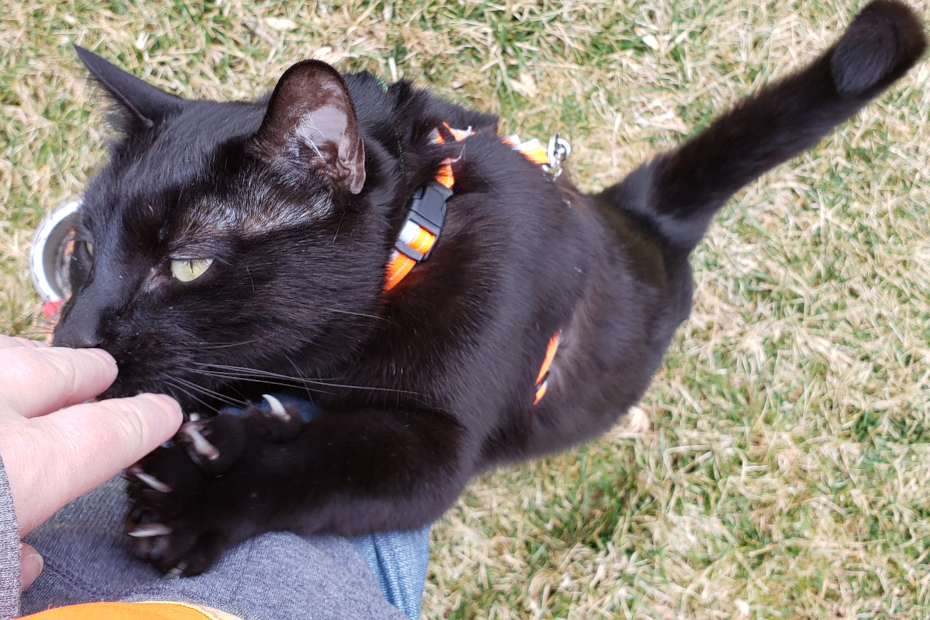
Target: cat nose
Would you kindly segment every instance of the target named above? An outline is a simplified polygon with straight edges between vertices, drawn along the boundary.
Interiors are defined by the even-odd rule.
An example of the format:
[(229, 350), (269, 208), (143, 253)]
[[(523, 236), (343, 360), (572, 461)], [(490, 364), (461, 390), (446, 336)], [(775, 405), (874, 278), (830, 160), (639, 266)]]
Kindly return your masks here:
[(102, 339), (95, 333), (71, 330), (63, 330), (60, 332), (56, 332), (52, 346), (57, 346), (73, 348), (99, 348), (102, 343)]
[(56, 327), (53, 342), (53, 346), (57, 346), (73, 348), (99, 348), (102, 344), (102, 339), (95, 326), (86, 323), (82, 324), (78, 321), (69, 321), (65, 320)]

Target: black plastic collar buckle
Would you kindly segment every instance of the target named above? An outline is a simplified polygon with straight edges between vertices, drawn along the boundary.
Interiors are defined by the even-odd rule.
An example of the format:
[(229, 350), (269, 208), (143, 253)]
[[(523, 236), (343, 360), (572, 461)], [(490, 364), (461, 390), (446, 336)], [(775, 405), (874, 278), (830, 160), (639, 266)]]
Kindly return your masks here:
[(446, 215), (446, 201), (454, 194), (452, 190), (435, 181), (431, 181), (418, 188), (414, 193), (411, 199), (407, 220), (419, 226), (435, 236), (436, 240), (426, 253), (421, 253), (399, 240), (395, 244), (395, 249), (412, 259), (418, 262), (426, 260), (436, 246)]

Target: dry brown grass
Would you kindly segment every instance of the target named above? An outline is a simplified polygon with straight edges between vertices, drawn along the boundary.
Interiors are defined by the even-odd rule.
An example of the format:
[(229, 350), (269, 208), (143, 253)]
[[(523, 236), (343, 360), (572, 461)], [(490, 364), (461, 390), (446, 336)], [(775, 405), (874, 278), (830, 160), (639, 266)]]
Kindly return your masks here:
[[(893, 90), (809, 154), (777, 169), (733, 199), (693, 258), (698, 283), (693, 317), (681, 331), (637, 417), (597, 442), (536, 464), (483, 476), (434, 530), (433, 560), (423, 616), (434, 618), (924, 618), (930, 607), (930, 423), (927, 404), (930, 351), (930, 227), (928, 219), (930, 64), (924, 62)], [(103, 156), (101, 106), (69, 47), (71, 41), (90, 47), (140, 76), (183, 96), (248, 97), (268, 88), (289, 64), (310, 54), (325, 57), (347, 70), (369, 69), (385, 76), (410, 78), (453, 100), (502, 113), (504, 130), (543, 136), (558, 128), (574, 141), (573, 167), (582, 187), (599, 188), (619, 178), (638, 162), (700, 128), (715, 111), (812, 57), (832, 41), (859, 5), (843, 0), (758, 5), (747, 0), (660, 2), (443, 1), (250, 4), (240, 1), (151, 3), (127, 0), (51, 2), (0, 0), (0, 327), (28, 332), (37, 305), (24, 270), (30, 232), (46, 209), (76, 194)], [(923, 16), (930, 14), (924, 0), (914, 5)]]

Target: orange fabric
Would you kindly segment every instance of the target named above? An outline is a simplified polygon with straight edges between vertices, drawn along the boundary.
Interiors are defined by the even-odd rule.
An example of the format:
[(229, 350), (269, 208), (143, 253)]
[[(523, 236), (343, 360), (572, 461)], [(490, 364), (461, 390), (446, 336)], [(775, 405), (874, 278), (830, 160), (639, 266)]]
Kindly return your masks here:
[(560, 332), (556, 332), (550, 339), (545, 357), (539, 372), (536, 382), (537, 385), (543, 380), (548, 372), (556, 352), (558, 348), (560, 336)]
[(416, 236), (408, 245), (415, 250), (423, 254), (427, 253), (435, 241), (436, 237), (429, 232), (421, 228)]
[[(416, 264), (415, 260), (396, 250), (395, 251), (387, 266), (387, 272), (384, 290), (390, 290), (405, 277)], [(418, 232), (410, 242), (405, 244), (409, 247), (423, 254), (427, 253), (435, 242), (436, 237), (424, 229), (419, 228)]]
[[(436, 180), (446, 188), (451, 189), (454, 183), (454, 179), (451, 164), (451, 160), (447, 158), (441, 164), (436, 176)], [(475, 134), (470, 129), (462, 130), (453, 128), (444, 122), (443, 126), (453, 137), (457, 141), (461, 141)], [(446, 143), (441, 134), (437, 130), (435, 139), (435, 143), (440, 144)]]
[(547, 391), (548, 381), (546, 381), (537, 387), (533, 404), (536, 405), (543, 397)]
[(501, 139), (503, 143), (515, 149), (523, 155), (530, 161), (538, 165), (542, 165), (549, 164), (548, 148), (535, 139), (527, 141), (520, 141), (518, 136), (514, 135), (515, 136), (505, 137)]
[(454, 183), (454, 179), (451, 165), (451, 161), (447, 158), (441, 164), (436, 176), (436, 181), (448, 189), (451, 189)]
[(395, 256), (392, 258), (387, 267), (387, 276), (385, 284), (385, 290), (390, 290), (406, 276), (417, 262), (399, 252), (395, 252)]
[(549, 160), (547, 150), (544, 146), (538, 146), (537, 147), (525, 150), (521, 149), (520, 152), (528, 159), (532, 162), (538, 165), (548, 164)]
[(242, 620), (237, 617), (227, 613), (188, 603), (168, 602), (147, 602), (137, 603), (101, 602), (56, 608), (24, 617), (33, 620)]
[[(474, 133), (470, 128), (465, 130), (457, 129), (453, 128), (444, 122), (443, 125), (453, 136), (456, 141), (461, 141), (470, 136), (474, 135)], [(440, 135), (437, 143), (443, 143)]]
[(558, 330), (550, 339), (547, 348), (546, 354), (541, 367), (535, 384), (536, 388), (535, 392), (534, 405), (538, 404), (546, 393), (548, 388), (548, 373), (559, 345), (560, 333)]

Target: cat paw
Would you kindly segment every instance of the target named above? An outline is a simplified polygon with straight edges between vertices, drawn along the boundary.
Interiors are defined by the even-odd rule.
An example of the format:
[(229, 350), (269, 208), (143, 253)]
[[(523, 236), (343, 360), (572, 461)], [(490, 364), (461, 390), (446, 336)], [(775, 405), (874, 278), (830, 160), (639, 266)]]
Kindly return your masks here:
[(859, 96), (876, 87), (883, 88), (902, 75), (921, 55), (926, 46), (921, 22), (910, 8), (895, 0), (876, 0), (863, 9), (850, 25), (836, 46), (831, 59), (831, 68), (837, 91), (843, 96)]
[(283, 405), (275, 397), (266, 396), (266, 407), (250, 406), (239, 415), (224, 414), (204, 419), (194, 418), (182, 426), (173, 441), (154, 451), (127, 470), (130, 508), (124, 524), (132, 552), (169, 576), (195, 576), (209, 569), (226, 549), (262, 531), (257, 525), (263, 521), (262, 510), (267, 504), (267, 486), (261, 473), (261, 465), (250, 458), (265, 452), (264, 447), (289, 441), (298, 435), (303, 424), (300, 413), (292, 405)]

